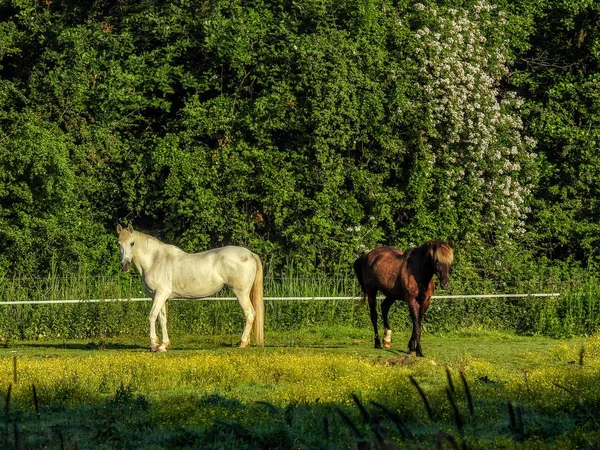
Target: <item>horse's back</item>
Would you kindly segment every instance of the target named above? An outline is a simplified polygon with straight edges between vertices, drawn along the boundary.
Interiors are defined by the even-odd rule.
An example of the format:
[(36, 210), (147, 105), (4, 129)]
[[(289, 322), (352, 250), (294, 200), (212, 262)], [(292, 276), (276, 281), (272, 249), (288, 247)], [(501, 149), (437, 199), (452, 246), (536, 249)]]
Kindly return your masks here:
[(387, 246), (382, 246), (374, 249), (367, 253), (363, 257), (363, 278), (365, 285), (369, 284), (376, 287), (387, 295), (392, 294), (397, 291), (399, 278), (404, 264), (403, 252), (395, 247)]
[(383, 247), (378, 247), (365, 254), (365, 262), (374, 270), (384, 270), (391, 267), (397, 267), (401, 265), (403, 260), (403, 252), (395, 247), (387, 246), (381, 246)]
[(242, 247), (232, 246), (227, 246), (198, 253), (175, 253), (171, 254), (172, 262), (172, 280), (174, 293), (179, 292), (179, 295), (192, 297), (211, 294), (219, 290), (225, 285), (236, 287), (252, 285), (256, 272), (256, 262), (251, 251)]
[(188, 253), (182, 252), (174, 262), (181, 268), (189, 268), (195, 271), (200, 270), (204, 272), (215, 271), (226, 273), (224, 272), (239, 270), (244, 266), (250, 265), (254, 266), (255, 264), (252, 252), (246, 248), (235, 246), (226, 246), (197, 253)]

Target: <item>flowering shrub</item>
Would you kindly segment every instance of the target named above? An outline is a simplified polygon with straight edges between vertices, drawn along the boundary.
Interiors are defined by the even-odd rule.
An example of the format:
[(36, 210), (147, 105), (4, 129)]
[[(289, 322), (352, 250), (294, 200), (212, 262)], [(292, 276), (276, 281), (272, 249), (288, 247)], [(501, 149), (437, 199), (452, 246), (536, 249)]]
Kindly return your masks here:
[(469, 239), (478, 236), (492, 236), (504, 240), (525, 232), (524, 221), (528, 209), (526, 200), (532, 189), (532, 169), (535, 163), (534, 141), (525, 135), (518, 111), (522, 103), (515, 93), (501, 89), (500, 84), (507, 71), (507, 43), (502, 32), (506, 21), (503, 13), (483, 0), (470, 9), (441, 8), (432, 3), (427, 7), (420, 3), (415, 6), (421, 22), (414, 35), (417, 41), (415, 53), (416, 90), (414, 107), (421, 127), (418, 131), (418, 152), (415, 175), (411, 179), (413, 192), (427, 207), (437, 206), (441, 218), (446, 218), (445, 235), (457, 235)]

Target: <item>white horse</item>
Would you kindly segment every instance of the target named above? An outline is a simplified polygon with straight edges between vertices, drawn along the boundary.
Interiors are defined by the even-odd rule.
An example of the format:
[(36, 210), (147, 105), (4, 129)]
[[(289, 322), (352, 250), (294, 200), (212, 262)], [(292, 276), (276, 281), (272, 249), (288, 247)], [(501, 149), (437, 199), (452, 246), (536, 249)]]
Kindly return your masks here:
[[(167, 331), (167, 318), (166, 301), (171, 298), (197, 298), (211, 295), (219, 291), (226, 285), (230, 287), (239, 301), (245, 315), (246, 323), (241, 339), (240, 347), (247, 347), (250, 343), (250, 334), (252, 330), (257, 345), (264, 345), (263, 269), (260, 258), (249, 250), (241, 247), (228, 246), (199, 253), (190, 254), (172, 245), (165, 244), (153, 237), (134, 230), (130, 224), (126, 229), (117, 225), (122, 271), (129, 272), (132, 261), (142, 278), (142, 285), (147, 294), (153, 298), (153, 303), (149, 317), (150, 325), (150, 349), (154, 352), (164, 352), (170, 344)], [(159, 347), (155, 328), (157, 316), (161, 325), (162, 333), (162, 343)]]

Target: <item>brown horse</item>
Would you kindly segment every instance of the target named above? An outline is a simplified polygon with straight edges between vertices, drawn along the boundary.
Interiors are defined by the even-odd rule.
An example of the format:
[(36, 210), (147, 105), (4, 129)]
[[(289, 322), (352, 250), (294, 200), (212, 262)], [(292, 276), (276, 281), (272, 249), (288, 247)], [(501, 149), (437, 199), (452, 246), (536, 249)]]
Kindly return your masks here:
[(391, 331), (388, 318), (388, 313), (391, 306), (396, 300), (403, 300), (408, 303), (413, 325), (412, 335), (409, 341), (409, 351), (411, 355), (423, 356), (420, 341), (422, 319), (430, 304), (430, 300), (435, 288), (434, 275), (438, 275), (442, 288), (446, 289), (449, 284), (450, 265), (453, 261), (453, 251), (449, 244), (434, 239), (418, 247), (410, 249), (404, 253), (393, 247), (379, 247), (360, 256), (354, 263), (354, 270), (358, 278), (364, 297), (368, 299), (371, 320), (373, 325), (375, 348), (382, 348), (378, 332), (376, 300), (377, 290), (381, 291), (386, 296), (381, 306), (383, 320), (385, 331), (382, 347), (391, 348)]

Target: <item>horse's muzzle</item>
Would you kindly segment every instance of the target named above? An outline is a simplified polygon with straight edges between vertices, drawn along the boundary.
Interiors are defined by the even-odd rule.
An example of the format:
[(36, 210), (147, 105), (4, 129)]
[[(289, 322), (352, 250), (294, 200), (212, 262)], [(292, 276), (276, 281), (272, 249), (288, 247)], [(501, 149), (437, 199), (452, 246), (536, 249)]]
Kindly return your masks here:
[(444, 289), (448, 289), (448, 288), (450, 284), (449, 280), (443, 280), (445, 281), (441, 281), (441, 284), (440, 282), (442, 288)]
[(122, 260), (120, 264), (123, 271), (127, 273), (130, 270), (131, 266), (131, 262), (127, 260)]

